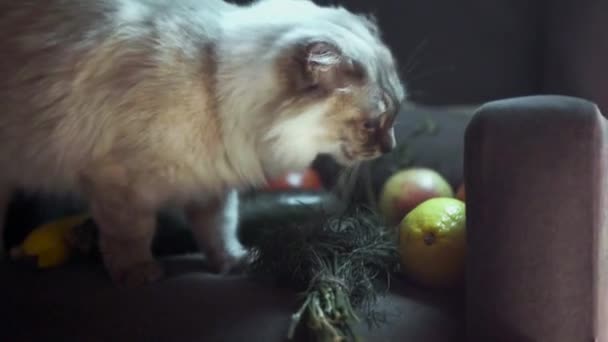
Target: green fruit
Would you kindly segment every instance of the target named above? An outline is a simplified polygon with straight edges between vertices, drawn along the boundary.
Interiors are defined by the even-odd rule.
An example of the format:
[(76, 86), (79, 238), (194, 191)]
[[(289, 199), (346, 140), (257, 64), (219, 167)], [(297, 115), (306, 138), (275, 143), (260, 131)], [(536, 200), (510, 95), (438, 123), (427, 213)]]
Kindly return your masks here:
[(387, 179), (380, 194), (379, 211), (385, 218), (389, 224), (398, 224), (407, 214), (421, 203), (431, 198), (440, 197), (453, 197), (453, 190), (450, 184), (437, 172), (433, 170), (425, 168), (411, 168), (397, 172)]
[(423, 285), (436, 288), (448, 288), (457, 285), (464, 279), (465, 269), (466, 241), (466, 226), (465, 203), (455, 198), (434, 198), (424, 202), (414, 209), (404, 218), (399, 227), (399, 247), (400, 259), (403, 272), (410, 278)]

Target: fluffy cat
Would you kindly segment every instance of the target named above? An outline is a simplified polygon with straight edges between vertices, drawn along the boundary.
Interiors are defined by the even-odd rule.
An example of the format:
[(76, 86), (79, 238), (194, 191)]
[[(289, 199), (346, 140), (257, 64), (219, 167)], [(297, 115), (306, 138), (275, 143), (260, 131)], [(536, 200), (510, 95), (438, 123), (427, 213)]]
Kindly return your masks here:
[(321, 7), (308, 0), (261, 0), (241, 7), (218, 0), (0, 0), (0, 140), (0, 208), (4, 208), (14, 188), (80, 196), (86, 200), (100, 230), (100, 246), (107, 271), (118, 284), (138, 285), (158, 279), (163, 273), (150, 251), (157, 209), (170, 204), (184, 208), (197, 240), (217, 272), (228, 272), (246, 253), (236, 238), (238, 197), (236, 192), (243, 187), (263, 185), (269, 177), (308, 166), (318, 154), (330, 154), (344, 166), (375, 158), (395, 147), (393, 122), (404, 93), (390, 49), (383, 43), (375, 21), (338, 7)]

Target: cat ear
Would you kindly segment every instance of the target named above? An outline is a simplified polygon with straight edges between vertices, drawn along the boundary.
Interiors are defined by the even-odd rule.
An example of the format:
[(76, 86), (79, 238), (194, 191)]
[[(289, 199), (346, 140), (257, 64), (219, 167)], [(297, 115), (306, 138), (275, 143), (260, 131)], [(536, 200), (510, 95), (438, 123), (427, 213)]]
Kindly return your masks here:
[(314, 42), (307, 45), (305, 50), (307, 66), (309, 72), (317, 73), (320, 72), (326, 72), (339, 65), (342, 59), (342, 55), (338, 48), (332, 44), (324, 42)]
[(340, 50), (336, 45), (326, 42), (320, 41), (310, 43), (306, 45), (302, 52), (304, 54), (303, 63), (305, 78), (308, 88), (320, 88), (324, 90), (331, 90), (346, 87), (351, 80), (353, 68), (353, 64)]

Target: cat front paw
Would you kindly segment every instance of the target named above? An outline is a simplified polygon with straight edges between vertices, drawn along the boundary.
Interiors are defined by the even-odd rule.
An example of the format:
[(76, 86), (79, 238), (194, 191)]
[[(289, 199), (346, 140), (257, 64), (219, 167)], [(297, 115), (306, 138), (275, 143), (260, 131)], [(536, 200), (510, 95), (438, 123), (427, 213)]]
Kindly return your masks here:
[(121, 287), (134, 288), (143, 286), (160, 280), (164, 275), (164, 271), (161, 265), (155, 261), (148, 261), (126, 267), (120, 267), (108, 270), (113, 282), (117, 285)]

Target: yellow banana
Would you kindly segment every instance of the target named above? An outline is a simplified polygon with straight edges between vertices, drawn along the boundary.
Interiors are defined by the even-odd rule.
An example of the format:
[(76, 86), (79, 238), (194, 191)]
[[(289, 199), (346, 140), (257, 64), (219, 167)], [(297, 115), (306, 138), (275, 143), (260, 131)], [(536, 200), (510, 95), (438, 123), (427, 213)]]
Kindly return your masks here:
[(67, 261), (71, 253), (71, 249), (66, 239), (71, 230), (77, 226), (85, 222), (90, 216), (86, 214), (81, 214), (67, 217), (41, 225), (30, 232), (21, 245), (16, 247), (11, 250), (11, 254), (15, 259), (30, 258), (34, 258), (39, 268), (47, 268), (59, 266)]

